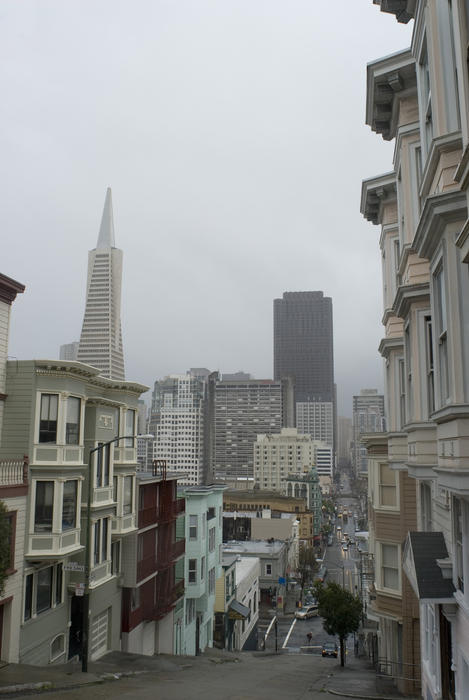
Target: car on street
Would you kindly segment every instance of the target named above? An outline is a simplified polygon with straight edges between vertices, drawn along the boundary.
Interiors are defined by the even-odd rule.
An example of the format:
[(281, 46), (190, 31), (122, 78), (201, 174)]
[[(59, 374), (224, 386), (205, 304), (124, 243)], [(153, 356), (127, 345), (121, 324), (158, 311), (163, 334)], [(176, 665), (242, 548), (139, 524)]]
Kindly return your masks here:
[(298, 619), (309, 619), (318, 615), (318, 604), (313, 604), (305, 607), (301, 608), (296, 611), (295, 616)]
[(337, 658), (338, 656), (338, 645), (333, 642), (325, 642), (327, 643), (323, 644), (321, 653), (323, 657), (329, 656)]

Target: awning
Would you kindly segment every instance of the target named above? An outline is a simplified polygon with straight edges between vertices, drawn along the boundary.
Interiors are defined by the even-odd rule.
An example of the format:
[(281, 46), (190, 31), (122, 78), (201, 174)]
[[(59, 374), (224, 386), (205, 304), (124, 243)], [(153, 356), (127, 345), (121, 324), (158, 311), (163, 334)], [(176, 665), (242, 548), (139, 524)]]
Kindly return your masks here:
[(448, 560), (448, 553), (442, 532), (408, 532), (405, 544), (403, 560), (403, 569), (418, 599), (423, 601), (443, 603), (452, 601), (455, 589), (452, 580), (443, 575), (443, 569), (451, 573), (441, 560)]
[(250, 614), (250, 609), (246, 606), (239, 602), (235, 600), (230, 603), (229, 607), (228, 614), (229, 619), (238, 620), (243, 620), (248, 618)]

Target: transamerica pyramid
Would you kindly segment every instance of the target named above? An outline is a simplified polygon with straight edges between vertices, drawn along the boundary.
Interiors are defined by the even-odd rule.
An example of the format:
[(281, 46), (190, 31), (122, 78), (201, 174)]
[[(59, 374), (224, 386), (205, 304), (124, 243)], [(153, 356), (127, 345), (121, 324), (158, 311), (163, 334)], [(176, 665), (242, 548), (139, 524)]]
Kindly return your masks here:
[(88, 268), (86, 302), (84, 317), (77, 358), (78, 360), (94, 366), (100, 370), (100, 374), (111, 379), (125, 380), (120, 312), (121, 308), (121, 289), (123, 252), (115, 247), (111, 189), (107, 188), (106, 196), (96, 249), (89, 251), (88, 257)]

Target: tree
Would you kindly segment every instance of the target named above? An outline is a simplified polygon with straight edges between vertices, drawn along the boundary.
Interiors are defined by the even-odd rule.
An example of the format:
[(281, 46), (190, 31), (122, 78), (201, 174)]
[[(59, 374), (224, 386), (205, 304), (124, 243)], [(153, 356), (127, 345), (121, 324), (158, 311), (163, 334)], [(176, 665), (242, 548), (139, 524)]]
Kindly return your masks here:
[(349, 634), (357, 631), (359, 628), (362, 610), (362, 605), (359, 597), (354, 595), (334, 582), (328, 582), (326, 586), (319, 582), (315, 584), (315, 595), (318, 601), (318, 613), (323, 619), (323, 627), (326, 632), (331, 635), (338, 636), (340, 643), (340, 656), (341, 666), (345, 665), (345, 642)]
[(299, 553), (299, 564), (298, 569), (300, 578), (301, 590), (302, 594), (305, 585), (311, 578), (312, 573), (316, 566), (316, 560), (312, 546), (301, 545)]
[(10, 567), (10, 520), (8, 515), (8, 511), (4, 503), (0, 500), (0, 596), (3, 595), (7, 575), (7, 571)]

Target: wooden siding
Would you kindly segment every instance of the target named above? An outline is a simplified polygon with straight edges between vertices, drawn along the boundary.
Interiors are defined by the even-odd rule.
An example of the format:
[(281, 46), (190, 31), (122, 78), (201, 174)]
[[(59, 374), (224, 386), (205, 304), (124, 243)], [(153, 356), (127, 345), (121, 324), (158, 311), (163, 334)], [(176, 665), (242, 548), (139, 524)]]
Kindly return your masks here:
[(34, 362), (21, 362), (21, 371), (18, 371), (16, 362), (10, 361), (7, 366), (6, 394), (8, 395), (5, 404), (2, 447), (1, 454), (6, 455), (31, 454), (32, 437), (34, 433), (34, 413), (32, 404), (35, 384)]

